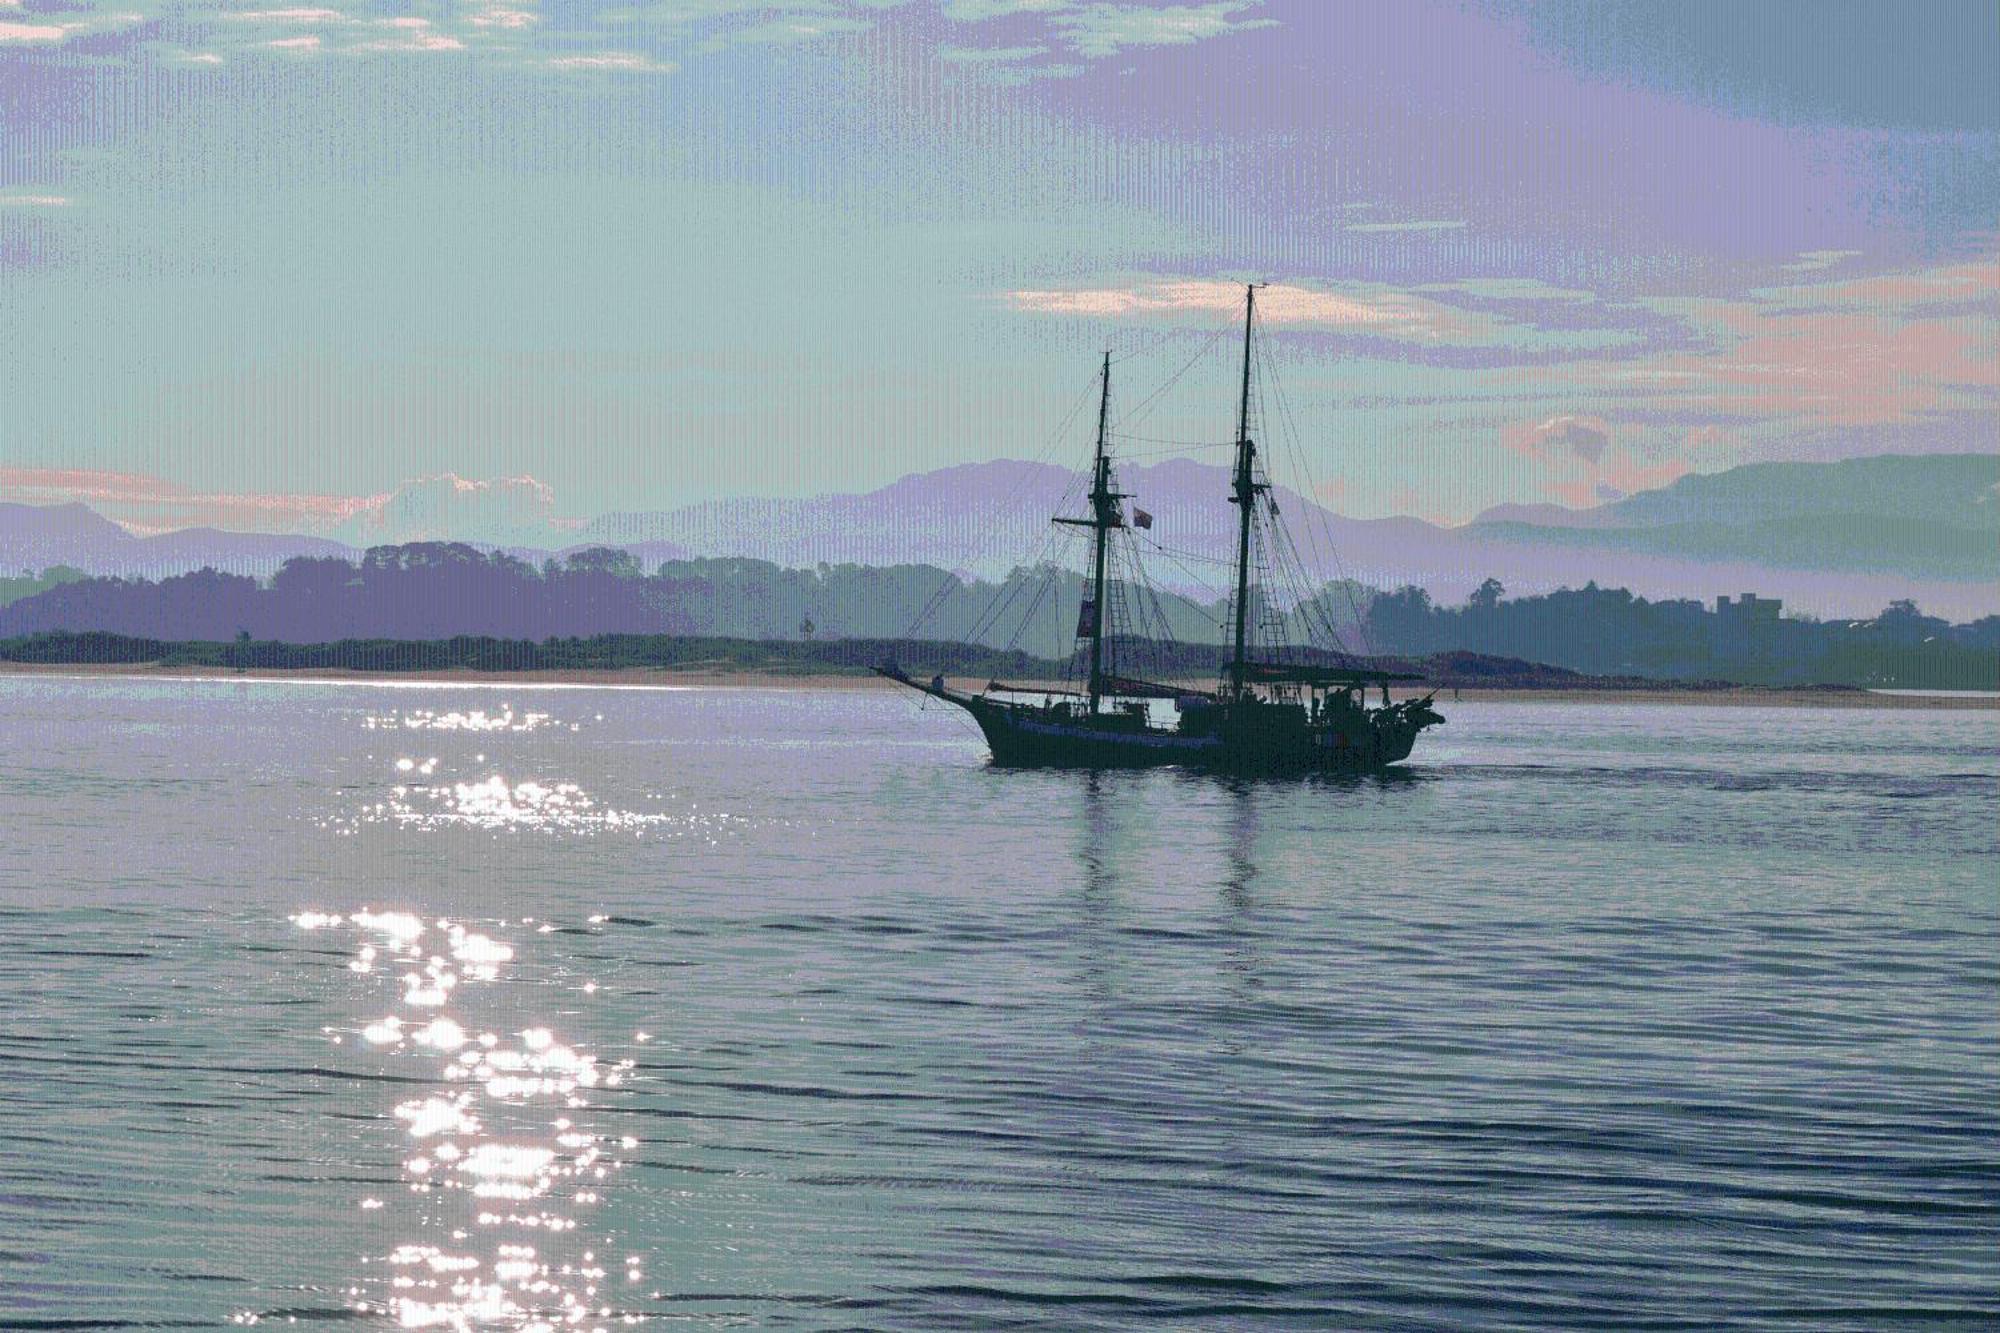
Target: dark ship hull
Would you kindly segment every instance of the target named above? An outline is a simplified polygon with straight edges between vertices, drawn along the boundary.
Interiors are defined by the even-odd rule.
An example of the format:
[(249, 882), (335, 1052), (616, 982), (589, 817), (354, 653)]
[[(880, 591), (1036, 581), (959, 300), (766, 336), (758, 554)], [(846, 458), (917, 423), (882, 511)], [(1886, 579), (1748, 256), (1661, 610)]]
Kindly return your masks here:
[(966, 711), (981, 729), (996, 765), (1010, 767), (1125, 768), (1175, 766), (1247, 775), (1373, 772), (1408, 758), (1422, 729), (1441, 721), (1423, 700), (1356, 712), (1338, 720), (1309, 721), (1303, 708), (1252, 701), (1204, 710), (1212, 715), (1192, 729), (1170, 729), (1149, 725), (1136, 714), (1115, 712), (1090, 715), (1058, 705), (1050, 706), (998, 701), (987, 696), (953, 690), (937, 682), (921, 683), (887, 666), (880, 673)]

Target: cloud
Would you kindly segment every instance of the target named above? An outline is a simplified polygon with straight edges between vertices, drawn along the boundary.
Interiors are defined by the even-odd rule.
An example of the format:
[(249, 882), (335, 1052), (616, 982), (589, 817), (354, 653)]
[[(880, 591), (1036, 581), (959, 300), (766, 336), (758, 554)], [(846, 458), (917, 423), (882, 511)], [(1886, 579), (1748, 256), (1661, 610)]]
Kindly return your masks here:
[[(541, 25), (538, 0), (475, 0), (467, 5), (431, 9), (425, 14), (385, 14), (369, 0), (326, 0), (322, 3), (270, 3), (233, 8), (219, 0), (131, 0), (132, 10), (23, 23), (0, 22), (0, 44), (49, 46), (87, 35), (131, 30), (138, 36), (121, 51), (126, 58), (165, 67), (192, 68), (226, 65), (233, 57), (309, 59), (482, 53), (503, 58), (497, 65), (512, 68), (582, 68), (666, 70), (672, 65), (649, 52), (624, 62), (579, 63), (569, 51), (551, 51), (533, 40)], [(92, 52), (100, 61), (116, 60), (121, 53), (115, 45)], [(170, 20), (172, 41), (158, 40), (161, 22)], [(589, 37), (586, 31), (565, 33), (567, 38)], [(778, 6), (760, 6), (767, 13)]]
[(824, 37), (867, 31), (872, 25), (864, 20), (845, 17), (795, 17), (756, 25), (731, 32), (724, 41), (729, 44), (792, 44), (812, 41)]
[[(130, 9), (78, 16), (81, 10), (29, 17), (19, 4), (0, 0), (0, 12), (18, 16), (0, 22), (0, 48), (57, 47), (84, 35), (151, 27), (153, 36), (92, 54), (101, 61), (125, 58), (182, 68), (229, 63), (230, 57), (316, 59), (344, 56), (462, 53), (503, 56), (500, 67), (576, 73), (665, 73), (677, 68), (676, 57), (740, 46), (814, 43), (867, 31), (896, 0), (666, 0), (597, 7), (545, 24), (539, 0), (474, 0), (464, 7), (425, 7), (425, 14), (387, 15), (370, 0), (326, 0), (233, 7), (225, 0), (129, 0)], [(1008, 27), (1008, 39), (987, 51), (970, 44), (941, 43), (940, 58), (996, 83), (1076, 74), (1080, 67), (1047, 59), (1054, 49), (1098, 59), (1138, 48), (1181, 46), (1273, 23), (1249, 14), (1262, 0), (1225, 0), (1158, 6), (1095, 0), (948, 0), (943, 13), (956, 23)], [(171, 22), (171, 41), (158, 40), (161, 22)]]
[(1555, 286), (1536, 278), (1514, 277), (1490, 277), (1486, 278), (1467, 278), (1421, 285), (1416, 290), (1427, 292), (1452, 293), (1492, 302), (1556, 302), (1570, 304), (1592, 304), (1598, 300), (1597, 293), (1587, 290)]
[(0, 21), (0, 45), (44, 46), (62, 44), (73, 38), (85, 37), (123, 30), (144, 22), (147, 16), (134, 12), (118, 11), (64, 19), (58, 22), (24, 22)]
[(1415, 221), (1347, 224), (1343, 230), (1356, 233), (1421, 233), (1460, 230), (1468, 226), (1465, 220), (1420, 220)]
[[(1778, 457), (1835, 458), (1882, 453), (1995, 448), (1994, 413), (2000, 389), (2000, 265), (1981, 261), (1750, 289), (1729, 297), (1642, 297), (1597, 303), (1593, 311), (1667, 323), (1670, 331), (1653, 351), (1613, 358), (1576, 358), (1497, 371), (1460, 390), (1457, 400), (1500, 416), (1495, 424), (1514, 498), (1556, 499), (1575, 506), (1668, 483), (1685, 471)], [(1508, 420), (1512, 403), (1536, 403), (1538, 415)], [(1447, 432), (1473, 425), (1471, 412), (1463, 422), (1438, 422)]]
[(1822, 249), (1802, 252), (1797, 260), (1783, 266), (1789, 272), (1811, 272), (1820, 271), (1834, 267), (1848, 259), (1858, 257), (1862, 252), (1856, 250)]
[(944, 0), (943, 12), (946, 17), (961, 22), (979, 22), (1025, 14), (1047, 14), (1067, 8), (1071, 0)]
[(1027, 46), (988, 48), (972, 48), (945, 46), (939, 49), (939, 58), (951, 63), (981, 64), (990, 63), (1009, 63), (1029, 60), (1048, 53), (1048, 48), (1036, 45)]
[(648, 74), (665, 74), (673, 72), (677, 67), (669, 62), (660, 62), (640, 54), (628, 52), (599, 52), (586, 55), (564, 56), (550, 59), (548, 65), (553, 70), (580, 72), (614, 72)]
[[(1907, 272), (1891, 272), (1827, 282), (1755, 290), (1748, 295), (1756, 306), (1794, 311), (1866, 309), (1885, 316), (1906, 315), (1924, 309), (1985, 305), (1991, 308), (2000, 302), (2000, 259), (1980, 262), (1931, 267)], [(1786, 265), (1789, 271), (1798, 271), (1798, 265)]]
[[(1388, 287), (1372, 284), (1350, 284), (1338, 289), (1272, 283), (1258, 289), (1257, 310), (1266, 326), (1357, 330), (1384, 336), (1421, 339), (1472, 338), (1491, 334), (1490, 321)], [(1241, 313), (1245, 293), (1242, 284), (1209, 280), (1150, 280), (1119, 286), (1009, 291), (1002, 298), (1012, 308), (1026, 312), (1105, 320), (1198, 318), (1209, 319)]]
[(1051, 13), (1050, 23), (1078, 54), (1094, 58), (1110, 57), (1133, 47), (1190, 45), (1222, 35), (1274, 26), (1276, 21), (1266, 18), (1235, 20), (1234, 16), (1256, 7), (1258, 0), (1216, 0), (1206, 4), (1157, 6), (1105, 3), (1092, 3)]
[(2000, 264), (1987, 261), (1755, 290), (1735, 298), (1645, 300), (1640, 305), (1681, 319), (1704, 346), (1618, 366), (1594, 367), (1601, 383), (1652, 395), (1659, 406), (1749, 421), (1781, 421), (1795, 427), (1886, 427), (1953, 413), (1986, 419), (1988, 435), (1995, 396), (2000, 394)]
[(0, 208), (63, 208), (72, 206), (76, 200), (70, 196), (46, 192), (10, 191), (0, 190)]
[(1601, 420), (1564, 415), (1546, 419), (1515, 435), (1509, 442), (1510, 447), (1529, 456), (1547, 457), (1551, 453), (1572, 455), (1592, 465), (1599, 463), (1611, 441), (1610, 427)]
[(1618, 499), (1628, 494), (1665, 485), (1692, 470), (1688, 460), (1673, 457), (1657, 463), (1646, 462), (1618, 440), (1618, 428), (1600, 417), (1564, 414), (1529, 422), (1516, 423), (1501, 429), (1502, 447), (1526, 461), (1525, 473), (1537, 499), (1552, 499), (1576, 508)]
[(203, 492), (147, 475), (82, 469), (0, 468), (0, 501), (40, 505), (80, 502), (137, 533), (153, 533), (203, 525), (238, 532), (311, 534), (362, 546), (424, 540), (461, 540), (556, 548), (568, 543), (574, 523), (557, 515), (553, 489), (530, 476), (471, 481), (448, 473), (408, 480), (389, 492), (364, 496)]
[(561, 536), (553, 489), (529, 475), (477, 481), (446, 473), (408, 481), (332, 530), (333, 535), (357, 545), (433, 540), (470, 540), (523, 545), (559, 545)]
[(325, 532), (329, 528), (389, 499), (385, 496), (357, 497), (289, 494), (215, 493), (194, 491), (177, 484), (147, 475), (83, 469), (0, 468), (0, 501), (40, 505), (80, 502), (137, 531), (152, 532), (195, 526), (210, 526), (250, 532)]

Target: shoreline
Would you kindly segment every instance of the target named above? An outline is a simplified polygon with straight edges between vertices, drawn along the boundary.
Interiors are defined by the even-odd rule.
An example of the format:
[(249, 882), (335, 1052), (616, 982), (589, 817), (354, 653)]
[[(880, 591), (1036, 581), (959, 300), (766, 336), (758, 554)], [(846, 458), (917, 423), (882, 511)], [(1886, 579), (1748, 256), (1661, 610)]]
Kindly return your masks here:
[[(329, 668), (231, 670), (204, 666), (90, 663), (68, 664), (0, 662), (0, 675), (230, 683), (365, 684), (389, 687), (475, 687), (656, 689), (896, 690), (902, 687), (879, 676), (850, 673), (792, 673), (639, 667), (515, 672), (454, 669), (423, 671), (365, 671)], [(1744, 686), (1724, 688), (1624, 687), (1588, 688), (1442, 687), (1437, 690), (1440, 706), (1458, 702), (1737, 707), (1799, 707), (1892, 710), (2000, 710), (2000, 697), (1913, 693), (1883, 694), (1864, 689)], [(977, 689), (984, 681), (953, 677), (952, 685)], [(1425, 688), (1393, 691), (1398, 700), (1427, 692)]]

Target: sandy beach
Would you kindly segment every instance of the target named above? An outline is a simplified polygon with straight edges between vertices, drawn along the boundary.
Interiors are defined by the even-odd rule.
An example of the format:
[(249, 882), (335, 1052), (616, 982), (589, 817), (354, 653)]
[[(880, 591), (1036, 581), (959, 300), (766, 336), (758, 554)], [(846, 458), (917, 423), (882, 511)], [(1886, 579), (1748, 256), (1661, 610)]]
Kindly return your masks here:
[[(45, 664), (0, 662), (0, 676), (104, 677), (161, 680), (340, 682), (391, 684), (436, 684), (696, 689), (875, 690), (900, 688), (892, 682), (872, 675), (832, 672), (820, 674), (656, 668), (498, 672), (463, 670), (376, 672), (321, 668), (221, 670), (212, 667), (133, 664)], [(1882, 693), (1859, 689), (1737, 686), (1726, 688), (1587, 688), (1565, 689), (1485, 688), (1438, 689), (1438, 702), (1747, 707), (2000, 710), (2000, 695), (1980, 696), (1945, 693)], [(948, 683), (970, 691), (984, 687), (986, 680), (954, 677)], [(1397, 688), (1391, 698), (1402, 699), (1429, 690)]]

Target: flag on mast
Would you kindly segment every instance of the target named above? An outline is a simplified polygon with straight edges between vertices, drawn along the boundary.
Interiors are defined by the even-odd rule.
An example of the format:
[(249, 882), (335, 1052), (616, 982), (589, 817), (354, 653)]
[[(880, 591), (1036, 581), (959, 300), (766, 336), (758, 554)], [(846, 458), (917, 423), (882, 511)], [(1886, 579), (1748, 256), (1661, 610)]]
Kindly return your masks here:
[(1133, 524), (1136, 528), (1149, 529), (1153, 526), (1153, 515), (1135, 505), (1133, 512)]

